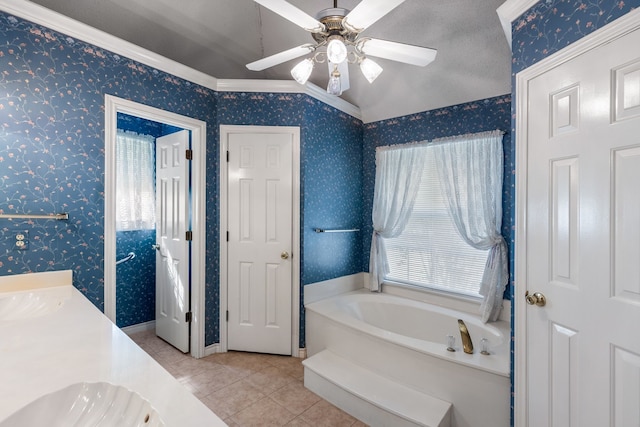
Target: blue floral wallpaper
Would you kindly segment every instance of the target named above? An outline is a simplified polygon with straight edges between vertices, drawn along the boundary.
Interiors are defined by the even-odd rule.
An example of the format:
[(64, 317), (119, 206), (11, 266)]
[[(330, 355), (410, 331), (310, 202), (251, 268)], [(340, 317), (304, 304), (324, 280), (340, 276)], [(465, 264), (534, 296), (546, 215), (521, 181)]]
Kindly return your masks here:
[[(74, 271), (74, 283), (98, 308), (103, 309), (104, 275), (104, 94), (109, 94), (202, 120), (207, 123), (207, 139), (213, 153), (217, 153), (216, 98), (213, 91), (40, 26), (0, 12), (0, 210), (4, 213), (40, 213), (69, 212), (70, 221), (26, 220), (3, 220), (0, 224), (0, 275), (38, 271), (70, 269)], [(13, 242), (15, 231), (28, 231), (30, 243), (27, 251), (15, 251)], [(213, 201), (217, 192), (217, 174), (214, 169), (209, 175), (206, 196)], [(217, 228), (212, 228), (207, 235), (208, 247), (217, 247)], [(206, 291), (210, 293), (217, 288), (217, 277), (207, 276)], [(217, 248), (207, 259), (208, 264), (217, 264)], [(215, 203), (207, 206), (209, 217), (215, 217)]]
[(135, 257), (116, 266), (116, 323), (118, 327), (124, 327), (155, 320), (155, 280), (156, 252), (152, 247), (156, 239), (155, 229), (145, 230), (120, 231), (116, 233), (116, 260), (123, 260), (129, 253), (133, 252)]
[[(511, 126), (511, 95), (504, 95), (496, 97), (371, 123), (364, 124), (364, 139), (363, 160), (364, 164), (363, 201), (363, 223), (364, 227), (363, 242), (363, 271), (368, 271), (369, 255), (372, 231), (371, 218), (375, 177), (375, 150), (378, 146), (399, 144), (498, 129), (508, 132), (503, 136), (504, 158), (503, 206), (502, 232), (509, 250), (510, 274), (510, 284), (513, 280), (513, 252), (515, 233), (515, 149), (509, 130)], [(510, 299), (510, 285), (505, 289), (505, 298)]]
[(513, 57), (512, 70), (514, 75), (518, 72), (532, 65), (542, 59), (556, 52), (640, 6), (640, 0), (593, 0), (587, 1), (565, 0), (545, 0), (537, 3), (512, 23), (512, 45)]

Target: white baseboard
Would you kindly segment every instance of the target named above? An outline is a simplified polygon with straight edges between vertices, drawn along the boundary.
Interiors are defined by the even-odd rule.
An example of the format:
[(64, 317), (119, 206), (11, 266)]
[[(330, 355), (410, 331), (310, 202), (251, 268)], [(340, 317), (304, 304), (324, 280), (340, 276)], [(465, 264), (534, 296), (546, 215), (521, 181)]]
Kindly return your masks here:
[(131, 335), (137, 333), (151, 330), (155, 330), (155, 321), (156, 320), (142, 323), (121, 328), (122, 331), (128, 335)]
[(368, 274), (366, 273), (357, 273), (355, 274), (349, 275), (307, 285), (304, 286), (304, 303), (305, 305), (343, 293), (349, 292), (363, 288), (365, 284), (365, 279)]
[(298, 358), (305, 359), (306, 359), (307, 355), (307, 353), (306, 348), (299, 348), (298, 354)]
[(204, 352), (204, 357), (209, 356), (213, 354), (220, 353), (220, 344), (218, 343), (216, 343), (205, 347)]

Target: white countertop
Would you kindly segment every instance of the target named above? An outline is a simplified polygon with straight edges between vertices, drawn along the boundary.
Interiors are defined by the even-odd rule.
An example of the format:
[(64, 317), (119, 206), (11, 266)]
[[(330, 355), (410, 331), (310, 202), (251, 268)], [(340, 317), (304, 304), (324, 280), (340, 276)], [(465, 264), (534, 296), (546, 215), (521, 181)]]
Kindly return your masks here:
[(79, 382), (106, 382), (123, 386), (138, 393), (152, 404), (168, 427), (205, 426), (226, 426), (224, 422), (212, 412), (118, 328), (78, 291), (70, 284), (71, 272), (38, 273), (0, 277), (0, 296), (34, 287), (30, 284), (71, 287), (70, 296), (57, 311), (38, 317), (19, 320), (0, 320), (0, 420), (4, 419), (22, 407), (41, 396)]

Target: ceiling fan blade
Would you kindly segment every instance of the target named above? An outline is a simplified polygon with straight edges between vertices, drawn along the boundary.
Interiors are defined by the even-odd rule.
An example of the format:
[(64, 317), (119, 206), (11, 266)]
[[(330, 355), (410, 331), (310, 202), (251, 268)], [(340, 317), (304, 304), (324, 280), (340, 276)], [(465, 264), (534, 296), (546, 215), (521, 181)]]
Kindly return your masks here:
[(270, 56), (248, 64), (246, 66), (249, 70), (256, 71), (260, 71), (280, 64), (313, 52), (315, 48), (314, 45), (309, 44), (305, 44)]
[(362, 39), (359, 44), (359, 48), (367, 55), (383, 58), (418, 66), (426, 66), (434, 60), (438, 50), (418, 46), (378, 39)]
[(404, 2), (406, 0), (362, 0), (344, 19), (344, 25), (352, 31), (355, 32), (360, 32), (367, 28), (395, 8)]
[(253, 0), (257, 3), (267, 8), (286, 19), (308, 31), (315, 33), (324, 31), (326, 27), (322, 23), (288, 2), (284, 0)]

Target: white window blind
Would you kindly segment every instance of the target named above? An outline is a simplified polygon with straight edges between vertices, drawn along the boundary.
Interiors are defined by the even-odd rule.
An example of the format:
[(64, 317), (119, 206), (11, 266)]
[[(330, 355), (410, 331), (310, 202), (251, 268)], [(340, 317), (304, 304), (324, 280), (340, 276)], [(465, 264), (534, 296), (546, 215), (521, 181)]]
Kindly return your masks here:
[[(479, 290), (489, 250), (474, 249), (461, 238), (451, 218), (439, 181), (433, 150), (429, 147), (425, 152), (426, 158), (420, 185), (412, 213), (405, 229), (399, 237), (385, 239), (389, 271), (386, 280), (453, 292), (480, 298)], [(460, 200), (466, 200), (464, 187), (459, 194)]]
[(132, 230), (151, 229), (155, 228), (155, 187), (154, 183), (155, 165), (155, 138), (148, 135), (140, 135), (136, 133), (118, 130), (116, 144), (117, 179), (116, 186), (116, 230)]

